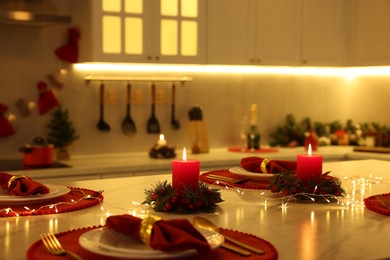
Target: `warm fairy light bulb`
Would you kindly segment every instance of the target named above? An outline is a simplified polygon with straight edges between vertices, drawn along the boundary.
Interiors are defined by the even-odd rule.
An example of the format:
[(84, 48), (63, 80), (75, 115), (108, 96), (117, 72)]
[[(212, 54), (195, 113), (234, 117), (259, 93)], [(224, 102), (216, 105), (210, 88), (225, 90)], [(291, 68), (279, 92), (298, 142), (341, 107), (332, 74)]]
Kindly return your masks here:
[(311, 156), (312, 154), (312, 149), (311, 144), (309, 144), (308, 149), (308, 155)]

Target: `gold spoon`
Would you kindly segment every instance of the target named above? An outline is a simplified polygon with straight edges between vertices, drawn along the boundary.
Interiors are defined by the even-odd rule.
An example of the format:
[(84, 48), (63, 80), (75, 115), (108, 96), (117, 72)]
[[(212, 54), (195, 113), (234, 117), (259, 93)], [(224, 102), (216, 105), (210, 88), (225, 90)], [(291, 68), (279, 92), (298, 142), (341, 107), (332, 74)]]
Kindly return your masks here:
[[(219, 233), (219, 229), (218, 228), (214, 223), (207, 219), (199, 216), (195, 216), (197, 217), (194, 217), (192, 222), (196, 227), (212, 231)], [(249, 245), (224, 235), (223, 235), (225, 239), (226, 240), (237, 245), (249, 250), (258, 254), (264, 254), (264, 251), (253, 247)], [(241, 250), (247, 253), (246, 254), (242, 254), (247, 256), (250, 255), (250, 252), (245, 250)], [(226, 244), (222, 244), (222, 247), (224, 247), (227, 249), (230, 249), (225, 247), (227, 245)], [(234, 247), (235, 249), (239, 249), (240, 248)]]

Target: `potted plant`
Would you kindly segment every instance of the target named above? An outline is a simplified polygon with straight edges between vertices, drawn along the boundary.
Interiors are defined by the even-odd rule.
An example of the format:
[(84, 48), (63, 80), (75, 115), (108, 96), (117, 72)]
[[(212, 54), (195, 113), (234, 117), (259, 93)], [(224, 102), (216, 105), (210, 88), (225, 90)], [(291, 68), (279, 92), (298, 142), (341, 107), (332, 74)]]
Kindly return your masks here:
[(57, 106), (59, 107), (51, 113), (51, 117), (50, 121), (47, 126), (49, 131), (47, 137), (48, 143), (53, 144), (57, 151), (57, 159), (62, 160), (66, 160), (70, 158), (69, 147), (73, 142), (79, 138), (73, 125), (69, 118), (69, 110), (63, 110), (61, 106)]

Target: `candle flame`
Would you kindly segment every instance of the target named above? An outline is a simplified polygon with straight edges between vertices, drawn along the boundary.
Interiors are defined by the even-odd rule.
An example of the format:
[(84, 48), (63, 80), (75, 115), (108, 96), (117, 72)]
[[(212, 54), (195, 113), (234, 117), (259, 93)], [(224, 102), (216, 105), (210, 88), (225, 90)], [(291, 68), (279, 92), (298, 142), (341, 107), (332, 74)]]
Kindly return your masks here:
[(308, 155), (311, 156), (312, 154), (312, 149), (311, 144), (309, 144), (308, 149)]
[(182, 159), (185, 161), (187, 161), (186, 150), (184, 146), (183, 151)]
[(164, 135), (162, 134), (160, 134), (159, 139), (160, 141), (161, 139), (161, 141), (165, 139)]

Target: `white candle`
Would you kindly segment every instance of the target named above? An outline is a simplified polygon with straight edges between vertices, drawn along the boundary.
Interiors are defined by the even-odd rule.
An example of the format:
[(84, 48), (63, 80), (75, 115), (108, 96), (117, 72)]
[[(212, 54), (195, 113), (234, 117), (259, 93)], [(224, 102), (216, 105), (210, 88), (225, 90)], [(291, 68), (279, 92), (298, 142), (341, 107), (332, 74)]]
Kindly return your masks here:
[(157, 142), (158, 147), (168, 146), (167, 145), (167, 140), (165, 140), (165, 138), (163, 134), (160, 134), (159, 139)]

